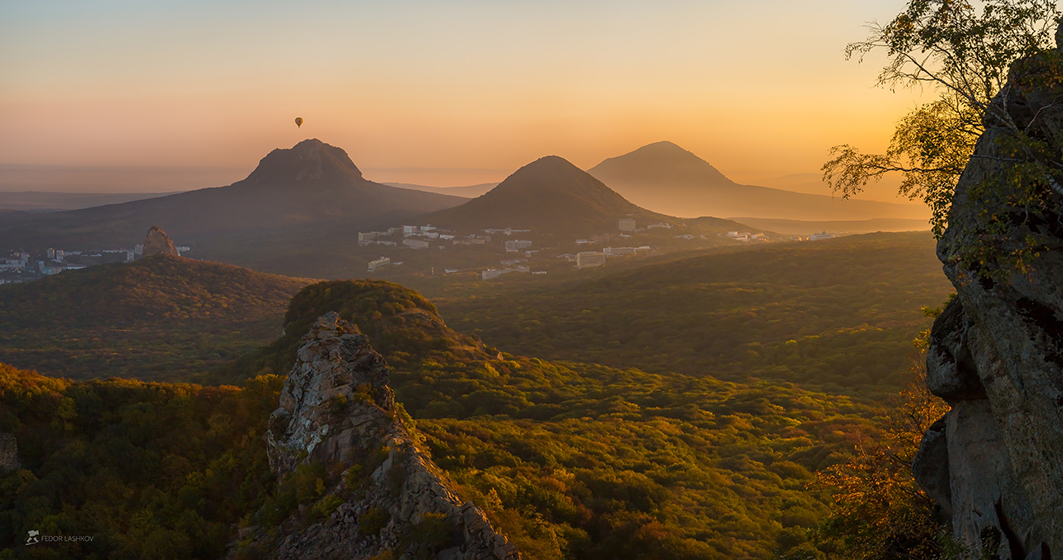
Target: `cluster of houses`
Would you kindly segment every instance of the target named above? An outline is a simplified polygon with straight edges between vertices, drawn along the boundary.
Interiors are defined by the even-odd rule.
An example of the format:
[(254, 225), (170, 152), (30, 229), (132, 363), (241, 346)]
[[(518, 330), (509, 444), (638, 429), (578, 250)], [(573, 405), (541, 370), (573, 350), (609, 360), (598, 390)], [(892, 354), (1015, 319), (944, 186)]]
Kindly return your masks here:
[[(476, 233), (462, 235), (430, 225), (411, 226), (407, 225), (386, 230), (358, 233), (359, 246), (380, 245), (399, 248), (403, 247), (415, 250), (424, 250), (436, 245), (441, 250), (450, 245), (489, 245), (495, 236), (506, 236), (501, 245), (507, 253), (524, 253), (528, 258), (539, 251), (532, 239), (522, 239), (519, 234), (530, 233), (529, 229), (499, 228), (482, 230)], [(578, 269), (592, 268), (604, 265), (607, 259), (647, 253), (654, 251), (649, 245), (637, 246), (605, 247), (598, 251), (582, 250), (574, 254), (566, 253), (558, 257), (575, 264)], [(532, 271), (525, 258), (510, 258), (501, 261), (501, 267), (481, 270), (479, 274), (482, 280), (489, 280), (513, 273), (546, 274), (546, 271)], [(654, 229), (672, 229), (672, 224), (661, 222), (650, 223), (640, 228), (634, 218), (626, 217), (617, 221), (620, 238), (631, 238), (630, 233), (644, 232)], [(603, 234), (575, 240), (577, 247), (607, 243), (617, 235)], [(390, 257), (382, 256), (368, 263), (368, 272), (375, 272), (385, 267), (400, 264), (392, 261)], [(746, 234), (749, 239), (762, 239), (763, 234)], [(457, 273), (458, 269), (444, 268), (444, 274)], [(681, 237), (692, 239), (696, 236), (690, 234)]]
[(726, 235), (727, 238), (745, 242), (758, 241), (767, 241), (765, 234), (761, 233), (754, 234), (750, 232), (729, 231)]
[(627, 256), (631, 255), (648, 253), (652, 251), (651, 246), (641, 246), (637, 247), (604, 247), (601, 252), (587, 251), (576, 253), (575, 255), (569, 254), (560, 255), (559, 257), (575, 263), (578, 269), (590, 268), (604, 265), (608, 258)]
[(473, 234), (463, 237), (459, 237), (451, 232), (431, 225), (414, 226), (407, 225), (399, 227), (392, 227), (385, 231), (359, 232), (358, 237), (358, 246), (380, 245), (397, 247), (401, 246), (417, 250), (429, 249), (433, 241), (444, 242), (439, 247), (445, 247), (445, 242), (449, 242), (453, 245), (485, 245), (491, 241), (491, 232), (526, 231), (529, 230), (484, 230), (485, 234)]
[[(758, 241), (767, 241), (766, 235), (762, 233), (755, 234), (748, 232), (729, 231), (726, 235), (727, 238), (745, 242)], [(835, 238), (844, 235), (837, 233), (829, 233), (824, 231), (820, 233), (815, 233), (808, 236), (793, 236), (789, 238), (794, 241), (815, 241)]]

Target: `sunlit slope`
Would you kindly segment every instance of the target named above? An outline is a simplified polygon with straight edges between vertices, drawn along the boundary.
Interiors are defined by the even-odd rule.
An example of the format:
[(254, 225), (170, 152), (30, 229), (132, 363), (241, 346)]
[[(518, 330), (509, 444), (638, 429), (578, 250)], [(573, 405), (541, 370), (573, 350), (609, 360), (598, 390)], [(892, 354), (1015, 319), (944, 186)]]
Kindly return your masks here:
[(432, 304), (415, 291), (385, 281), (327, 281), (308, 286), (293, 298), (285, 317), (285, 335), (225, 371), (231, 380), (288, 370), (300, 339), (316, 316), (332, 309), (358, 326), (387, 360), (397, 401), (412, 415), (434, 458), (520, 549), (525, 558), (630, 558), (633, 550), (658, 550), (658, 558), (771, 558), (773, 551), (794, 548), (807, 540), (806, 530), (826, 515), (825, 496), (807, 488), (813, 472), (837, 461), (870, 426), (871, 410), (844, 397), (829, 396), (778, 383), (741, 384), (665, 372), (656, 375), (633, 369), (550, 361), (510, 354), (450, 329)]
[(786, 380), (848, 393), (875, 394), (892, 381), (892, 373), (905, 367), (915, 334), (930, 325), (919, 308), (940, 305), (951, 289), (934, 254), (934, 240), (929, 233), (867, 234), (825, 241), (766, 245), (746, 250), (696, 256), (542, 288), (524, 285), (479, 296), (444, 298), (435, 301), (457, 331), (478, 334), (485, 342), (519, 353), (553, 359), (568, 359), (658, 372), (671, 370), (732, 380), (757, 378)]
[(261, 273), (235, 266), (160, 255), (125, 264), (102, 265), (76, 271), (68, 271), (35, 282), (0, 286), (0, 361), (51, 375), (81, 379), (120, 376), (152, 380), (187, 380), (274, 339), (280, 331), (283, 314), (290, 298), (307, 284), (305, 280)]
[(657, 142), (624, 155), (608, 159), (587, 171), (636, 205), (655, 211), (681, 217), (713, 216), (718, 217), (744, 216), (794, 220), (862, 220), (876, 218), (926, 219), (929, 215), (924, 206), (846, 199), (828, 196), (824, 187), (824, 195), (806, 194), (764, 187), (737, 184), (726, 177), (706, 161), (670, 142)]

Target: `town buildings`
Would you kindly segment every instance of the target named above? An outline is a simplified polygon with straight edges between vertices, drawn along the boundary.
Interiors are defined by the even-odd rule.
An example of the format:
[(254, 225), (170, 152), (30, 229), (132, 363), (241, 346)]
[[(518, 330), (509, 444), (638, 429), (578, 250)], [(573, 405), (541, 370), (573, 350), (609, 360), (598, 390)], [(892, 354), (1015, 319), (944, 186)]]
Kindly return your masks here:
[(605, 264), (606, 260), (606, 256), (604, 253), (594, 252), (581, 252), (576, 255), (576, 260), (577, 268), (581, 269), (585, 268), (601, 266)]

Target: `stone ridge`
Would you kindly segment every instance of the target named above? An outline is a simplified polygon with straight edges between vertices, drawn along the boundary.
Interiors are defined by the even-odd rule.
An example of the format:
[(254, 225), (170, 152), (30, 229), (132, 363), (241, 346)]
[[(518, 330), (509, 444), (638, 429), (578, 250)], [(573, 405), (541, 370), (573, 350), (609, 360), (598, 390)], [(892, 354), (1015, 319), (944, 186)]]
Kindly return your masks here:
[[(986, 183), (1005, 189), (1003, 179), (1015, 164), (1014, 152), (1000, 141), (1010, 138), (1010, 126), (991, 116), (956, 187), (947, 229), (938, 246), (938, 255), (958, 295), (934, 322), (927, 357), (927, 387), (953, 408), (927, 431), (912, 467), (917, 480), (942, 508), (957, 541), (978, 557), (985, 553), (1004, 560), (1040, 559), (1063, 554), (1063, 320), (1063, 197), (1045, 185), (1046, 212), (1031, 220), (1022, 209), (1008, 206), (1005, 195), (994, 200), (978, 195)], [(1042, 78), (1059, 74), (1063, 59), (1059, 52), (1047, 52), (1015, 63), (1007, 85), (993, 102), (1022, 131), (1050, 143), (1057, 155), (1063, 146), (1063, 84)], [(963, 252), (980, 243), (990, 243), (1006, 254), (1018, 249), (1031, 237), (1043, 243), (1038, 258), (1025, 273), (985, 259), (976, 271), (964, 265)], [(1001, 216), (1009, 231), (988, 233), (979, 215)], [(981, 551), (984, 542), (1000, 542), (996, 550)]]
[(294, 471), (300, 464), (317, 462), (359, 473), (363, 465), (377, 465), (355, 488), (346, 486), (356, 477), (346, 476), (326, 491), (320, 503), (341, 498), (339, 505), (323, 520), (304, 528), (295, 518), (285, 521), (268, 557), (279, 559), (368, 559), (390, 550), (396, 559), (436, 558), (452, 560), (520, 560), (519, 551), (502, 535), (495, 531), (480, 508), (463, 500), (449, 488), (444, 475), (418, 446), (415, 438), (400, 418), (389, 383), (388, 365), (355, 326), (331, 312), (319, 318), (302, 340), (297, 359), (281, 392), (280, 407), (271, 414), (267, 435), (270, 469), (279, 476)]

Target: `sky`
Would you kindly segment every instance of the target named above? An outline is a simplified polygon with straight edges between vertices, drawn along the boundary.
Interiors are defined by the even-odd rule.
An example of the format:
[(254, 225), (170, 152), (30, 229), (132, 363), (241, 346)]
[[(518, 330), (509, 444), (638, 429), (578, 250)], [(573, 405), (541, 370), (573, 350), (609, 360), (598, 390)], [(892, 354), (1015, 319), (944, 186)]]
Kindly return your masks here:
[[(227, 184), (242, 178), (270, 151), (313, 137), (345, 149), (369, 179), (449, 186), (499, 181), (522, 165), (553, 153), (585, 169), (649, 143), (668, 139), (697, 154), (736, 181), (764, 185), (793, 174), (813, 181), (831, 146), (850, 142), (872, 152), (884, 149), (896, 121), (928, 94), (874, 87), (884, 57), (845, 61), (844, 45), (867, 37), (866, 22), (890, 20), (906, 2), (889, 0), (601, 1), (275, 1), (261, 0), (101, 1), (0, 0), (0, 176), (31, 177), (60, 165), (68, 180), (76, 169), (96, 171), (93, 190), (107, 189), (106, 169), (136, 168), (142, 190), (173, 190), (189, 171), (189, 188)], [(866, 198), (897, 201), (893, 185), (872, 188)]]

